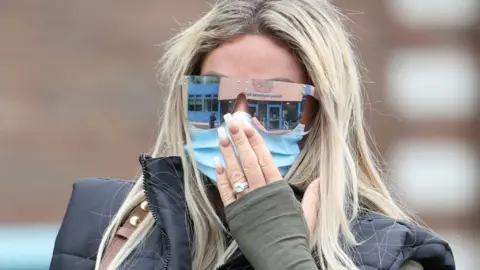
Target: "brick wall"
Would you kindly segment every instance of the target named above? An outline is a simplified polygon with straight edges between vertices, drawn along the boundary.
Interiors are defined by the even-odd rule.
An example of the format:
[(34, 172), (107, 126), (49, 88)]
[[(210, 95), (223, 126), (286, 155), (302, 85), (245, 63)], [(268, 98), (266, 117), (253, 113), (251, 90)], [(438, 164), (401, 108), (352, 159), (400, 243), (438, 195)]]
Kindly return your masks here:
[(28, 222), (59, 221), (65, 209), (73, 181), (79, 178), (94, 176), (108, 176), (130, 179), (136, 175), (138, 170), (137, 158), (140, 152), (150, 148), (155, 135), (158, 111), (163, 102), (161, 90), (156, 81), (154, 68), (155, 62), (162, 54), (162, 48), (154, 45), (164, 42), (179, 27), (175, 20), (185, 23), (197, 17), (206, 6), (202, 1), (147, 1), (140, 4), (131, 2), (67, 1), (21, 1), (7, 0), (0, 3), (0, 31), (2, 35), (0, 42), (0, 177), (2, 184), (0, 191), (0, 222)]

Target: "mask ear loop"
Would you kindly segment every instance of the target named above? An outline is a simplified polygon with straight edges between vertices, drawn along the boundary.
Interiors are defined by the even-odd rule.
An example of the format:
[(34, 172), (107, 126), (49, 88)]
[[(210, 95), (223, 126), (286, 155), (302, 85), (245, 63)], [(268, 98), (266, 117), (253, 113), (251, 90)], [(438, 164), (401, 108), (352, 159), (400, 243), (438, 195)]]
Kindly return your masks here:
[(298, 129), (299, 126), (303, 126), (303, 132), (302, 130), (300, 133), (299, 131), (300, 135), (304, 136), (310, 133), (311, 129), (307, 131), (304, 130), (306, 127), (306, 125), (301, 123), (299, 123), (295, 128), (293, 131), (296, 131), (294, 130)]
[(301, 135), (304, 136), (310, 133), (311, 130), (307, 130), (309, 131), (305, 131), (301, 132)]

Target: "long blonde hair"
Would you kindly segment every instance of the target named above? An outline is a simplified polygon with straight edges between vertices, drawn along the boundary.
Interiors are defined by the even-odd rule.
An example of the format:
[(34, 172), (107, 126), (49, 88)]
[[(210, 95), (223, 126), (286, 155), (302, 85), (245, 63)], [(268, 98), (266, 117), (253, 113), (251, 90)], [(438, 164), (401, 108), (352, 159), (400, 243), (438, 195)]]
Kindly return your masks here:
[[(186, 200), (194, 232), (192, 246), (192, 268), (201, 270), (212, 269), (224, 263), (237, 247), (235, 242), (227, 247), (221, 220), (207, 196), (207, 192), (194, 161), (187, 160), (183, 145), (190, 142), (186, 120), (185, 94), (178, 88), (184, 75), (198, 73), (203, 58), (221, 43), (238, 34), (259, 34), (279, 39), (289, 45), (293, 54), (304, 66), (315, 87), (320, 90), (317, 97), (320, 101), (319, 110), (306, 140), (308, 150), (304, 149), (285, 178), (292, 183), (305, 188), (313, 179), (320, 178), (318, 222), (312, 241), (312, 248), (316, 246), (318, 264), (324, 269), (356, 269), (355, 263), (349, 255), (349, 249), (357, 243), (349, 225), (364, 207), (393, 218), (408, 220), (409, 218), (394, 201), (382, 179), (368, 144), (364, 125), (361, 78), (349, 35), (343, 26), (341, 13), (327, 0), (223, 0), (214, 4), (208, 13), (172, 38), (167, 44), (166, 52), (161, 60), (159, 73), (167, 84), (169, 92), (157, 141), (152, 155), (156, 157), (169, 156), (180, 156), (184, 167)], [(125, 219), (129, 211), (144, 199), (141, 176), (105, 232), (98, 251), (96, 270), (102, 256), (120, 223)], [(150, 214), (127, 242), (110, 265), (110, 269), (117, 269), (143, 240), (154, 224), (153, 218)]]

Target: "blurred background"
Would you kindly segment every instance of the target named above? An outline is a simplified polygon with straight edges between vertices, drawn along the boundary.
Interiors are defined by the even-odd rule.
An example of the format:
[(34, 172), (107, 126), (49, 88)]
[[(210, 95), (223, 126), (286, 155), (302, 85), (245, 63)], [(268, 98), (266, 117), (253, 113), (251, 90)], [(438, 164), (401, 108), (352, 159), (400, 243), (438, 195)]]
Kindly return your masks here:
[[(98, 176), (132, 179), (139, 170), (138, 155), (152, 146), (157, 126), (157, 116), (163, 105), (164, 94), (156, 81), (154, 66), (163, 51), (161, 44), (183, 25), (199, 17), (209, 6), (202, 0), (155, 1), (58, 1), (0, 0), (0, 269), (48, 269), (55, 237), (66, 208), (73, 182), (79, 178)], [(393, 188), (399, 199), (453, 245), (459, 270), (477, 269), (480, 262), (480, 163), (479, 159), (480, 113), (480, 0), (371, 0), (357, 1), (339, 0), (333, 2), (344, 9), (350, 20), (347, 24), (357, 38), (359, 50), (368, 72), (366, 115), (377, 141), (379, 150), (389, 165)]]

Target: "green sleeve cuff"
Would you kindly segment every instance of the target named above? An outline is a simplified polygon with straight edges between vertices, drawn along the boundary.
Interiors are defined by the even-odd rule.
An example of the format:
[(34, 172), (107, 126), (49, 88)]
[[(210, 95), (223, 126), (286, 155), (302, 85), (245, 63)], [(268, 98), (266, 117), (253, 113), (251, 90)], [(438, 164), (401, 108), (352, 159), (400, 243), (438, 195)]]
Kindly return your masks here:
[(302, 270), (317, 269), (315, 262), (309, 250), (308, 229), (300, 203), (296, 198), (291, 188), (286, 181), (280, 180), (250, 192), (240, 199), (229, 205), (225, 209), (226, 216), (232, 235), (238, 243), (240, 249), (255, 269), (268, 270), (297, 269)]

